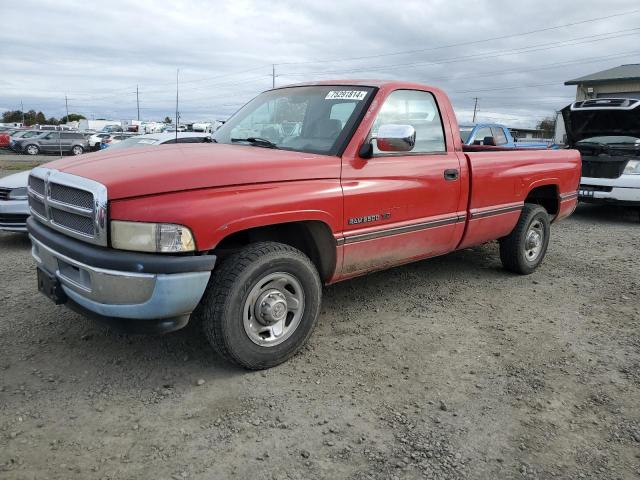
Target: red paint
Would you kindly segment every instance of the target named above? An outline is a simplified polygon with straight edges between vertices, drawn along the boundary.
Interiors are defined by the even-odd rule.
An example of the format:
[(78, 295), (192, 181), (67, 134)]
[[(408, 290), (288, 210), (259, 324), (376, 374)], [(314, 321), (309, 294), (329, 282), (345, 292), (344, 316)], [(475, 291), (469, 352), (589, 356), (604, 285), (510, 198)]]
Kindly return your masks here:
[[(520, 211), (493, 211), (521, 206), (532, 188), (548, 185), (556, 187), (558, 197), (577, 191), (580, 175), (580, 154), (573, 150), (529, 150), (473, 149), (463, 152), (455, 114), (445, 93), (436, 88), (402, 82), (318, 82), (322, 84), (371, 85), (379, 90), (341, 158), (239, 145), (195, 144), (100, 152), (54, 162), (48, 166), (70, 173), (94, 179), (106, 185), (109, 193), (111, 219), (178, 223), (190, 227), (195, 235), (198, 251), (212, 250), (228, 235), (248, 228), (290, 222), (313, 220), (326, 223), (337, 241), (337, 266), (329, 283), (378, 269), (440, 254), (499, 238), (510, 233), (517, 221)], [(438, 104), (445, 129), (446, 153), (425, 155), (398, 154), (363, 160), (358, 153), (385, 98), (396, 89), (412, 89), (432, 92)], [(561, 200), (556, 220), (569, 215), (575, 207), (577, 198)], [(460, 177), (452, 182), (444, 179), (443, 171), (457, 168)], [(380, 215), (374, 221), (349, 224), (350, 218)], [(417, 223), (433, 227), (415, 229)]]
[(6, 133), (0, 133), (0, 148), (8, 148), (10, 144), (10, 135)]

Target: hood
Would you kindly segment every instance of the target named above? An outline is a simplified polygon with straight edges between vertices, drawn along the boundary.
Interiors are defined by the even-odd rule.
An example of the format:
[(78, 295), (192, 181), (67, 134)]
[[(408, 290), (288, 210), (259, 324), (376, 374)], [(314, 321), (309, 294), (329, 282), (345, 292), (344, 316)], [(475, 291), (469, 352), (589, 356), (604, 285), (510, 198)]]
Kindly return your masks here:
[(1, 178), (0, 179), (0, 187), (15, 189), (13, 188), (27, 187), (28, 183), (28, 177), (31, 170), (28, 170), (17, 173)]
[(242, 145), (208, 144), (181, 144), (112, 150), (106, 149), (102, 151), (50, 162), (43, 166), (100, 182), (107, 187), (110, 200), (187, 190), (216, 187), (285, 181), (340, 178), (341, 161), (340, 157), (304, 153)]
[(631, 136), (640, 138), (640, 104), (632, 109), (625, 109), (613, 107), (585, 108), (572, 109), (570, 105), (561, 110), (566, 129), (567, 139), (568, 146), (574, 146), (578, 141), (597, 136)]

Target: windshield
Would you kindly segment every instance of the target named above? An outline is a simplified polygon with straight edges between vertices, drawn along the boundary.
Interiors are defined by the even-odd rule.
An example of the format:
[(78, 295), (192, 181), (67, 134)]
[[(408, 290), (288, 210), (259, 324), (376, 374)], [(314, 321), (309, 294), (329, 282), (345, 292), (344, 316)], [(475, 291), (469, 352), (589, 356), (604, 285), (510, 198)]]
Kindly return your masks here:
[(472, 132), (474, 127), (460, 127), (460, 132), (462, 143), (467, 143)]
[(613, 144), (618, 145), (623, 144), (636, 145), (640, 145), (640, 139), (635, 137), (629, 136), (597, 136), (580, 140), (576, 143), (596, 143), (604, 145), (609, 145)]
[(305, 86), (271, 90), (260, 95), (246, 105), (213, 134), (215, 142), (229, 144), (233, 143), (283, 149), (303, 152), (335, 155), (351, 133), (361, 113), (373, 94), (373, 88), (357, 86)]

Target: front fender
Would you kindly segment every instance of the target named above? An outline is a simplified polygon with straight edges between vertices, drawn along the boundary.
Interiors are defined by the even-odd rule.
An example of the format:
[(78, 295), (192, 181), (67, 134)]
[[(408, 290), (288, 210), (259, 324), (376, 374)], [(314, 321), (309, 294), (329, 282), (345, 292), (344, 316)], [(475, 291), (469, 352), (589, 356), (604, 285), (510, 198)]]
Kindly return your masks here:
[(316, 220), (327, 224), (334, 234), (340, 231), (342, 226), (342, 191), (339, 180), (328, 179), (239, 186), (183, 191), (114, 201), (109, 204), (110, 219), (146, 222), (157, 222), (181, 224), (187, 226), (193, 231), (198, 251), (211, 250), (224, 238), (234, 233), (251, 228), (290, 222)]

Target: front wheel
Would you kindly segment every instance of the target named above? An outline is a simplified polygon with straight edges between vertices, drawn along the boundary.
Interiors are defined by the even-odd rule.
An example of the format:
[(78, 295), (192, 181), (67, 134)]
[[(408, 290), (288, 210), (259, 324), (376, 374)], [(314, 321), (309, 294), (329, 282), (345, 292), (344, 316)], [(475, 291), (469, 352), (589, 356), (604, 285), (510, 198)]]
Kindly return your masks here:
[(72, 154), (75, 155), (80, 155), (85, 152), (82, 146), (77, 145), (72, 148)]
[(550, 236), (550, 223), (548, 214), (544, 208), (535, 204), (525, 204), (515, 228), (509, 235), (500, 239), (500, 258), (505, 269), (520, 274), (530, 274), (542, 263), (548, 247)]
[(30, 144), (25, 147), (25, 152), (30, 155), (36, 155), (39, 153), (39, 149), (37, 145)]
[(298, 351), (311, 335), (317, 321), (321, 300), (322, 286), (317, 270), (309, 258), (300, 251), (290, 246), (274, 242), (262, 242), (247, 246), (225, 260), (219, 269), (215, 270), (202, 302), (194, 314), (195, 320), (201, 322), (209, 342), (221, 356), (245, 368), (255, 370), (269, 368), (284, 362)]

